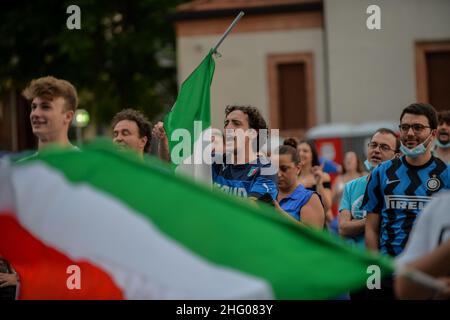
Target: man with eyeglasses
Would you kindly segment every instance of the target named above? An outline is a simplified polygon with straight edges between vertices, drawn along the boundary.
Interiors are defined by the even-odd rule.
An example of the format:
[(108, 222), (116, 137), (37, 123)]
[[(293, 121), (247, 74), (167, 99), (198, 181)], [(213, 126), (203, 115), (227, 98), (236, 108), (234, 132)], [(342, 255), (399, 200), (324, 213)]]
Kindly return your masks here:
[[(340, 202), (338, 220), (339, 234), (346, 239), (350, 243), (359, 247), (364, 247), (364, 233), (366, 217), (366, 212), (360, 209), (363, 199), (369, 176), (370, 175), (366, 175), (353, 180), (345, 184), (343, 194)], [(392, 130), (385, 128), (379, 128), (372, 136), (368, 145), (367, 158), (364, 163), (368, 171), (370, 172), (381, 163), (394, 158), (399, 153), (400, 141), (396, 135)], [(357, 300), (364, 299), (365, 295), (365, 290), (350, 293), (351, 300)]]
[[(414, 103), (404, 109), (400, 117), (400, 150), (404, 156), (383, 163), (373, 170), (368, 183), (361, 208), (367, 212), (365, 230), (365, 244), (368, 249), (395, 257), (401, 253), (405, 246), (415, 219), (434, 194), (443, 189), (450, 189), (450, 171), (447, 164), (432, 155), (432, 149), (438, 121), (435, 109), (430, 104)], [(382, 281), (380, 290), (369, 290), (371, 293), (369, 298), (380, 299), (393, 299), (392, 277), (388, 277), (386, 280)]]

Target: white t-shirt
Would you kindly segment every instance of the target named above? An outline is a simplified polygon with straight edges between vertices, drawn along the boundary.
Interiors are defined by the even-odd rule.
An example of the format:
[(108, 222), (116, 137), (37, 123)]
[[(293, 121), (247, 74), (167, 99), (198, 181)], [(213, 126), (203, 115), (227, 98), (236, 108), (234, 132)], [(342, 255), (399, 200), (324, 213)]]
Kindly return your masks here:
[(423, 211), (416, 220), (404, 251), (397, 257), (397, 263), (402, 264), (409, 263), (418, 259), (427, 254), (446, 241), (450, 239), (450, 191), (446, 191), (440, 193), (431, 200), (425, 207)]

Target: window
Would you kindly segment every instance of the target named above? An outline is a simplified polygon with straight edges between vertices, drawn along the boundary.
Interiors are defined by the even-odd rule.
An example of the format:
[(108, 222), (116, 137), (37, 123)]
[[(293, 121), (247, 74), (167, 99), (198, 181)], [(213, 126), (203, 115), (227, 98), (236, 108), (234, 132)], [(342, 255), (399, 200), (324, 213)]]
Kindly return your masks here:
[(437, 111), (450, 109), (450, 41), (445, 41), (441, 42), (422, 42), (416, 43), (416, 57), (417, 79), (417, 96), (419, 101), (429, 103), (435, 107)]
[(269, 55), (268, 60), (269, 92), (270, 110), (270, 119), (271, 127), (280, 129), (280, 135), (285, 136), (301, 136), (310, 128), (315, 125), (315, 97), (313, 73), (313, 55), (310, 53), (299, 53), (295, 54)]

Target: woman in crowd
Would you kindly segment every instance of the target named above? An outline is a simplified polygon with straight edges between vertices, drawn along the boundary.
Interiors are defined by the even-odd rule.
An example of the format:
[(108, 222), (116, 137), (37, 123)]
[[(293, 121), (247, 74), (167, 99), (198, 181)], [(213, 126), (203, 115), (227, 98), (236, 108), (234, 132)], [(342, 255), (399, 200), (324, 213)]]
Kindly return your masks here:
[(303, 185), (307, 189), (316, 192), (320, 196), (326, 215), (326, 223), (329, 223), (333, 218), (331, 210), (331, 180), (329, 175), (322, 170), (319, 160), (317, 149), (312, 141), (304, 140), (296, 144), (296, 139), (292, 138), (286, 139), (285, 144), (289, 144), (293, 146), (297, 145), (297, 149), (302, 169), (298, 178), (298, 182)]
[(368, 173), (364, 171), (362, 163), (359, 158), (357, 154), (353, 151), (349, 151), (344, 155), (343, 171), (341, 175), (337, 176), (332, 188), (332, 203), (336, 203), (339, 205), (343, 190), (346, 183), (350, 181), (360, 177)]
[(295, 219), (307, 225), (319, 228), (324, 228), (325, 224), (325, 213), (319, 196), (316, 192), (306, 189), (299, 182), (298, 177), (302, 171), (302, 167), (297, 150), (295, 142), (288, 140), (285, 144), (279, 148), (278, 161), (279, 161), (278, 182), (279, 193), (278, 194), (276, 206), (280, 209), (288, 214)]

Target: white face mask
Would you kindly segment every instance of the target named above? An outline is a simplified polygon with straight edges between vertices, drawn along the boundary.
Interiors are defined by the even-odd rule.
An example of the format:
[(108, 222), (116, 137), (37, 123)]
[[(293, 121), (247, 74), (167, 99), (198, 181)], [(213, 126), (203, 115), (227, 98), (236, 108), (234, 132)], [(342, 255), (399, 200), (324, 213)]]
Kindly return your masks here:
[(425, 145), (428, 139), (429, 139), (433, 136), (430, 134), (430, 136), (423, 142), (412, 149), (407, 148), (403, 143), (401, 143), (400, 150), (404, 155), (409, 157), (412, 158), (416, 158), (425, 153), (427, 149), (427, 145), (426, 147)]
[(450, 142), (449, 142), (445, 144), (441, 143), (438, 139), (435, 142), (435, 143), (437, 147), (445, 149), (450, 148)]
[(370, 161), (366, 159), (364, 162), (364, 164), (366, 168), (370, 173), (375, 167)]

